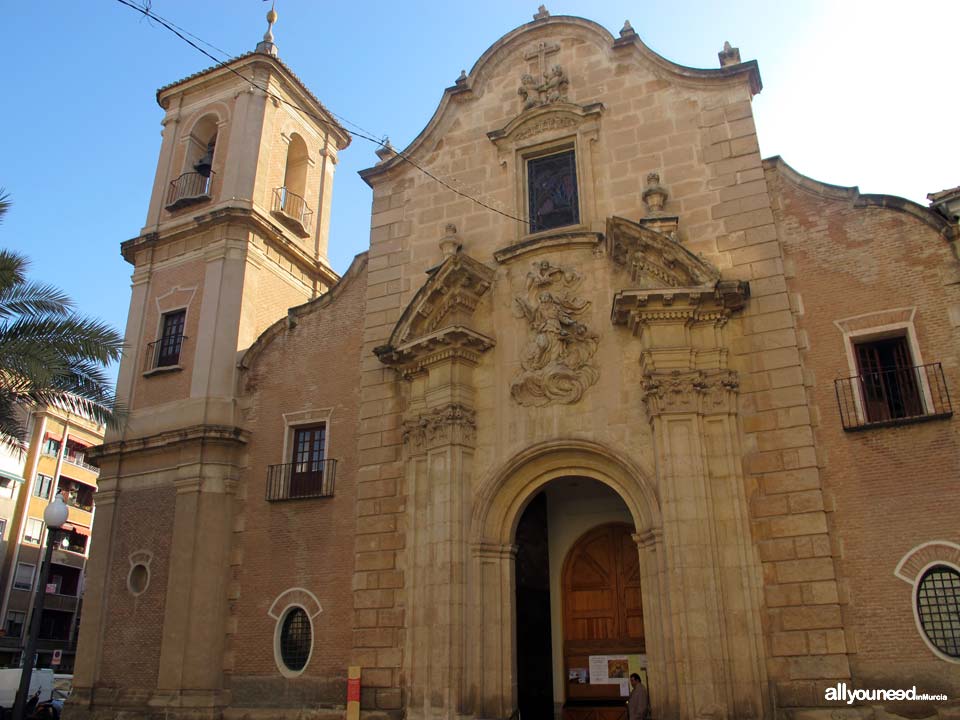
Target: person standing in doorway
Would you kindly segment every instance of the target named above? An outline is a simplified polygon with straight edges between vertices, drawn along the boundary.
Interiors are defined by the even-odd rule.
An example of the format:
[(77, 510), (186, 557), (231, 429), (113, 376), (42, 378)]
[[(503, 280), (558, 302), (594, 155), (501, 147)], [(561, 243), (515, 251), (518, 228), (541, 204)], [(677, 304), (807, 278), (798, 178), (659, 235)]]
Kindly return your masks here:
[(628, 715), (628, 720), (645, 720), (647, 715), (648, 701), (648, 697), (647, 692), (642, 683), (640, 676), (636, 673), (632, 673), (629, 678), (631, 690), (627, 703)]

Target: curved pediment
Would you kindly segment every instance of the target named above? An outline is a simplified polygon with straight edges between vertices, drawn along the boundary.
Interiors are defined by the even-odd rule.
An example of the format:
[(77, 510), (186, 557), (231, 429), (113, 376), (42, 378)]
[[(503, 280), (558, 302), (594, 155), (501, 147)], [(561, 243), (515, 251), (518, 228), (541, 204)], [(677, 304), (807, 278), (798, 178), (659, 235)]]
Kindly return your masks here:
[(428, 272), (429, 277), (402, 314), (393, 331), (387, 345), (376, 348), (374, 352), (384, 363), (397, 364), (418, 358), (422, 354), (453, 341), (444, 334), (451, 334), (468, 345), (482, 351), (494, 344), (492, 340), (470, 329), (472, 315), (480, 299), (488, 290), (495, 274), (494, 270), (463, 253), (457, 252), (449, 257), (439, 266)]
[[(623, 57), (630, 54), (656, 74), (686, 85), (711, 86), (748, 83), (751, 94), (759, 93), (761, 85), (758, 68), (754, 61), (738, 63), (715, 69), (696, 69), (671, 62), (644, 44), (633, 30), (621, 30), (619, 39), (596, 22), (573, 16), (552, 16), (538, 13), (534, 20), (516, 28), (492, 44), (475, 63), (469, 73), (462, 74), (451, 86), (445, 89), (440, 102), (432, 117), (417, 137), (402, 151), (383, 154), (384, 160), (373, 167), (360, 171), (361, 178), (372, 186), (381, 175), (396, 168), (408, 166), (405, 158), (420, 158), (436, 144), (438, 137), (449, 127), (457, 107), (484, 95), (503, 62), (512, 62), (518, 53), (535, 51), (538, 44), (548, 45), (571, 39), (609, 49)], [(559, 97), (565, 97), (565, 93), (551, 93), (551, 81), (581, 83), (583, 78), (547, 77), (546, 71), (554, 72), (554, 62), (565, 63), (550, 55), (545, 66), (541, 61), (540, 74), (531, 78), (530, 99), (536, 92), (545, 93), (543, 99), (550, 102)], [(516, 82), (523, 88), (528, 80), (519, 67)]]
[(488, 138), (500, 148), (509, 147), (533, 137), (546, 136), (557, 131), (563, 134), (569, 134), (575, 129), (589, 123), (595, 123), (605, 108), (601, 102), (583, 106), (567, 102), (558, 101), (534, 106), (523, 111), (501, 129), (487, 133)]
[(635, 287), (647, 289), (676, 287), (684, 288), (713, 285), (720, 279), (720, 271), (701, 257), (693, 254), (672, 237), (635, 222), (615, 216), (607, 219), (606, 232), (607, 252), (616, 265), (627, 270)]

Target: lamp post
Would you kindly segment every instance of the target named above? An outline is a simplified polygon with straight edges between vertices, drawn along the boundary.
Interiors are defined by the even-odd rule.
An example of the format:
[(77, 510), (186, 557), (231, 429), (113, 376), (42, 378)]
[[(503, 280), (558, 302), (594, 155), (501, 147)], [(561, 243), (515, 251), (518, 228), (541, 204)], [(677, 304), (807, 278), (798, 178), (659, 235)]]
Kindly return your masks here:
[(41, 617), (45, 601), (46, 588), (54, 544), (52, 536), (67, 520), (68, 510), (61, 495), (57, 494), (54, 499), (44, 510), (44, 520), (47, 530), (44, 559), (41, 569), (30, 623), (24, 650), (20, 682), (13, 710), (13, 720), (24, 720), (24, 713), (30, 686), (40, 626)]

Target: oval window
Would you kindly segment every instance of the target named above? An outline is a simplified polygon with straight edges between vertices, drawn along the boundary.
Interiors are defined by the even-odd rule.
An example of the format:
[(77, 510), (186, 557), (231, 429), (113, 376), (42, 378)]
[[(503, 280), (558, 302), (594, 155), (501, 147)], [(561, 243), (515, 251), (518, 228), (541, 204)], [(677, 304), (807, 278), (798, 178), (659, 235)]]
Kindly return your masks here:
[(312, 645), (312, 632), (310, 620), (304, 609), (299, 607), (294, 607), (287, 614), (282, 623), (279, 640), (281, 660), (288, 670), (295, 672), (301, 671), (306, 665), (309, 658)]
[(128, 586), (131, 592), (135, 595), (143, 594), (149, 582), (149, 572), (147, 567), (142, 563), (136, 563), (131, 569), (128, 578)]
[(926, 571), (918, 584), (916, 597), (918, 617), (924, 633), (931, 644), (941, 652), (951, 658), (960, 658), (960, 572), (946, 565), (937, 565)]

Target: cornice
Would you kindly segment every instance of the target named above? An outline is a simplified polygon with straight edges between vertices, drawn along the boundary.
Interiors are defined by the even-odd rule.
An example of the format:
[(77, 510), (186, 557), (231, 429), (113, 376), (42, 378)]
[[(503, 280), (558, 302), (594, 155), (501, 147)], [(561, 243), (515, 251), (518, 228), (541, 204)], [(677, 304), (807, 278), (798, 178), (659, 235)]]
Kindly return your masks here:
[(207, 425), (195, 425), (188, 427), (164, 432), (140, 438), (129, 439), (104, 444), (90, 449), (87, 454), (93, 459), (102, 460), (125, 454), (155, 450), (174, 445), (195, 442), (200, 442), (244, 445), (249, 441), (250, 432), (235, 426)]
[(128, 263), (135, 265), (135, 257), (137, 252), (199, 235), (206, 232), (213, 223), (233, 223), (245, 226), (262, 238), (269, 245), (307, 274), (328, 286), (333, 286), (340, 278), (329, 266), (312, 257), (298, 245), (284, 235), (284, 231), (256, 208), (232, 206), (227, 205), (194, 216), (187, 222), (171, 227), (167, 225), (156, 231), (143, 234), (121, 243), (121, 254)]

